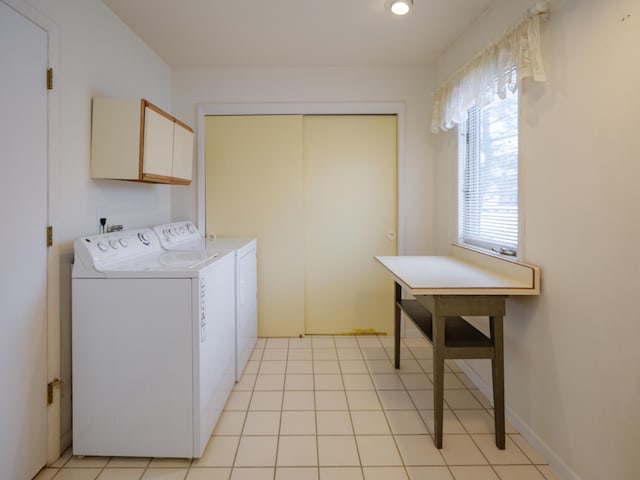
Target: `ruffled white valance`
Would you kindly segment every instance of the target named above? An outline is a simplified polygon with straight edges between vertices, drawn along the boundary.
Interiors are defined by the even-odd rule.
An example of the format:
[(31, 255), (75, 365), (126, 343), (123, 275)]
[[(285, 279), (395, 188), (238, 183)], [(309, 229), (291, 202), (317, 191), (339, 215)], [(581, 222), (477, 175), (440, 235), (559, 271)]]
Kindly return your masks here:
[(503, 99), (506, 95), (506, 88), (515, 93), (520, 82), (529, 76), (536, 81), (546, 81), (540, 46), (540, 14), (547, 12), (546, 3), (544, 9), (530, 12), (508, 29), (502, 37), (479, 52), (466, 64), (457, 71), (434, 92), (434, 104), (431, 130), (435, 133), (448, 130), (467, 119), (467, 110), (474, 105), (484, 106), (492, 102), (496, 95)]

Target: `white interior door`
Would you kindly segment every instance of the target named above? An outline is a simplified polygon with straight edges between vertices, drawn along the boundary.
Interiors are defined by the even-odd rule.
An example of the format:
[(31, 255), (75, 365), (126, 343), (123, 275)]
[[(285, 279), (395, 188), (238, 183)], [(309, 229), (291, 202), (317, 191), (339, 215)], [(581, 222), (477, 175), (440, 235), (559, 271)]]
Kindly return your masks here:
[[(0, 245), (0, 304), (2, 311), (0, 320), (0, 479), (30, 479), (45, 465), (47, 458), (47, 417), (46, 394), (47, 372), (47, 256), (45, 238), (47, 219), (47, 95), (45, 78), (48, 61), (47, 32), (0, 0), (0, 162), (2, 169), (0, 176), (0, 216), (5, 227)], [(9, 231), (19, 233), (14, 236)]]

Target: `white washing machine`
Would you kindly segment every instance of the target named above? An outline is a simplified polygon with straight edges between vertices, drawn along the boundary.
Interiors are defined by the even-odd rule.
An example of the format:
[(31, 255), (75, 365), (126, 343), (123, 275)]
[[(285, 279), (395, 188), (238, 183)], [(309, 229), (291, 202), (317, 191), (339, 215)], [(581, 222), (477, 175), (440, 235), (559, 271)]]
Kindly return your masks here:
[(180, 252), (165, 252), (152, 229), (140, 229), (83, 237), (74, 242), (75, 262), (72, 275), (73, 453), (77, 455), (165, 457), (197, 458), (201, 456), (235, 381), (235, 257), (228, 252), (207, 253), (202, 251)]
[(257, 240), (253, 238), (213, 237), (204, 237), (191, 221), (181, 221), (152, 227), (159, 238), (162, 245), (167, 251), (196, 251), (206, 255), (232, 251), (235, 259), (236, 283), (236, 362), (235, 371), (236, 381), (240, 379), (249, 358), (257, 341), (258, 328), (257, 287)]

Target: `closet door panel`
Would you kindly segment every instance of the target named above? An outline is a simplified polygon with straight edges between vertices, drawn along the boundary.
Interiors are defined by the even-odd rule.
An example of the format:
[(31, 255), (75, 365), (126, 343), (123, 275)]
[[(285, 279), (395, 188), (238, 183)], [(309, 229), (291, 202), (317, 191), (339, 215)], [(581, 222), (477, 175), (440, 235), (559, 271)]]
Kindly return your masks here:
[(304, 333), (304, 231), (303, 186), (303, 133), (301, 116), (277, 115), (273, 116), (208, 116), (205, 125), (205, 184), (206, 232), (222, 236), (253, 237), (258, 238), (258, 308), (259, 336), (297, 336)]
[(374, 255), (395, 255), (397, 250), (395, 234), (397, 205), (397, 136), (396, 117), (378, 115), (364, 116), (349, 115), (345, 116), (305, 116), (304, 121), (305, 260), (305, 331), (310, 334), (359, 333), (372, 330), (392, 334), (393, 330), (393, 284), (380, 271), (374, 260)]

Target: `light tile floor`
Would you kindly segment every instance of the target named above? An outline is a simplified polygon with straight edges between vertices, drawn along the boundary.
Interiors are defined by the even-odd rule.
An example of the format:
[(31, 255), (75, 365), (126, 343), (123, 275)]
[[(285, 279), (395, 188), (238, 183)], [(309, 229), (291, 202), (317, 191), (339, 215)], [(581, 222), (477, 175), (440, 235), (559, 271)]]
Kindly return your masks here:
[(433, 428), (432, 354), (430, 345), (420, 337), (403, 339), (401, 367), (398, 371), (392, 366), (393, 338), (372, 336), (309, 336), (301, 339), (272, 338), (259, 340), (241, 379), (235, 386), (202, 458), (196, 460), (106, 457), (73, 457), (69, 451), (37, 476), (36, 480), (386, 480), (558, 480), (543, 458), (531, 448), (512, 426), (507, 424), (507, 447), (499, 451), (494, 444), (492, 409), (489, 403), (454, 363), (447, 361), (445, 385), (444, 449), (436, 450), (430, 433)]

